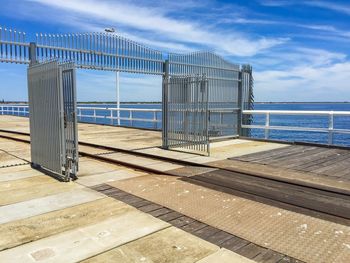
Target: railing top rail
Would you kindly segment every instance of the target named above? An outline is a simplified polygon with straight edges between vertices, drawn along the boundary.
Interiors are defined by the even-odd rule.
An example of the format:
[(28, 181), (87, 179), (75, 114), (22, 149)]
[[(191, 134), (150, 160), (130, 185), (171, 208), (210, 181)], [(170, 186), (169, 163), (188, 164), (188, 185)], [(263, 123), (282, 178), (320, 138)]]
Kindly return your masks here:
[(76, 108), (83, 110), (103, 110), (124, 111), (132, 111), (149, 112), (161, 112), (161, 109), (150, 109), (132, 108), (124, 108), (106, 107), (91, 107), (79, 106)]
[(312, 111), (292, 110), (243, 110), (242, 113), (245, 114), (261, 114), (280, 115), (319, 115), (323, 116), (332, 115), (350, 115), (350, 111)]

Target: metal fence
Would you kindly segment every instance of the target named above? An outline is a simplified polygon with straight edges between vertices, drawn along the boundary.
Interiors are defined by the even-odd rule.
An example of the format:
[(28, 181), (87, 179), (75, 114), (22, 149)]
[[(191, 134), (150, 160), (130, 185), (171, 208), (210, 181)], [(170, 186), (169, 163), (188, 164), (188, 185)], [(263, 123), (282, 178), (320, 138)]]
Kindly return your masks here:
[(73, 61), (78, 68), (148, 74), (167, 76), (180, 76), (198, 74), (205, 74), (208, 80), (209, 92), (209, 109), (210, 113), (209, 128), (210, 137), (225, 136), (236, 136), (240, 134), (241, 109), (251, 110), (253, 98), (252, 93), (252, 71), (250, 66), (242, 66), (229, 62), (212, 52), (196, 52), (188, 54), (165, 54), (160, 51), (149, 48), (133, 41), (114, 34), (102, 33), (56, 34), (36, 34), (36, 40), (27, 44), (25, 34), (11, 29), (0, 29), (0, 61), (18, 63), (32, 63), (46, 61), (52, 59), (62, 62), (67, 61)]
[(25, 64), (29, 64), (29, 43), (26, 43), (26, 35), (24, 32), (20, 32), (15, 30), (0, 27), (0, 62), (7, 62)]
[(209, 135), (212, 137), (232, 135), (230, 136), (236, 136), (239, 134), (238, 115), (240, 107), (239, 89), (240, 87), (240, 66), (229, 62), (217, 55), (211, 52), (197, 52), (189, 54), (169, 54), (169, 76), (176, 76), (196, 74), (205, 74), (208, 80), (209, 94), (209, 110), (211, 111), (209, 123)]
[[(117, 125), (117, 120), (120, 120), (122, 125), (132, 127), (149, 128), (161, 130), (162, 126), (162, 109), (125, 108), (105, 107), (99, 107), (77, 106), (77, 117), (79, 122), (98, 123), (113, 125)], [(10, 115), (28, 117), (29, 115), (29, 106), (20, 104), (16, 105), (4, 104), (0, 104), (0, 115)], [(216, 115), (224, 126), (225, 116), (233, 111), (237, 111), (237, 109), (224, 109), (226, 108), (218, 109), (213, 108), (209, 110), (208, 109), (209, 119)], [(212, 135), (211, 138), (215, 138)]]
[(59, 65), (56, 61), (33, 65), (28, 68), (28, 91), (29, 97), (30, 119), (31, 153), (31, 160), (34, 167), (40, 167), (65, 181), (75, 178), (78, 170), (78, 143), (76, 125), (75, 106), (76, 102), (75, 87), (75, 68), (73, 63)]
[[(270, 130), (290, 131), (313, 132), (324, 133), (328, 133), (328, 144), (331, 145), (333, 144), (333, 138), (335, 133), (342, 134), (350, 134), (350, 129), (339, 129), (335, 128), (335, 124), (334, 117), (340, 116), (344, 116), (350, 117), (350, 111), (301, 111), (273, 110), (247, 110), (243, 111), (243, 115), (265, 115), (265, 121), (264, 125), (252, 124), (247, 124), (243, 123), (242, 126), (243, 129), (263, 129), (265, 132), (265, 139), (270, 139)], [(304, 126), (298, 126), (276, 125), (271, 125), (271, 116), (306, 116), (308, 117), (323, 116), (328, 118), (328, 127), (311, 127), (313, 126), (306, 127), (304, 122)]]
[(209, 154), (208, 111), (208, 81), (206, 78), (204, 73), (202, 76), (173, 76), (168, 78), (164, 78), (163, 87), (165, 89), (166, 105), (167, 105), (164, 113), (165, 119), (163, 126), (163, 148), (182, 148), (197, 152)]
[(44, 61), (48, 59), (58, 59), (62, 61), (71, 61), (75, 63), (77, 67), (89, 69), (105, 70), (149, 74), (163, 74), (163, 65), (164, 61), (162, 52), (152, 49), (128, 39), (113, 34), (101, 33), (85, 33), (81, 34), (36, 34), (36, 56), (38, 61)]

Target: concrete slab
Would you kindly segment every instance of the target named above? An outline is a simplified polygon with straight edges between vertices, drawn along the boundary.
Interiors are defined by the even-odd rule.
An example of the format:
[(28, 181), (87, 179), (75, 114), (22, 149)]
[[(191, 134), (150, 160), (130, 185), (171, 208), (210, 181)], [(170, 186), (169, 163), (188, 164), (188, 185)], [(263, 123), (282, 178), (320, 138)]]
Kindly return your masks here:
[(123, 203), (111, 198), (106, 197), (98, 200), (89, 202), (60, 210), (47, 213), (23, 219), (10, 222), (4, 224), (0, 224), (0, 250), (8, 249), (16, 246), (51, 236), (66, 231), (89, 225), (98, 223), (113, 216), (122, 214), (135, 209)]
[(190, 263), (195, 262), (219, 250), (219, 247), (194, 236), (175, 227), (171, 227), (150, 235), (98, 255), (83, 262), (91, 262), (122, 262), (126, 263), (141, 262), (155, 262), (159, 263), (164, 262), (177, 262)]
[(218, 251), (208, 256), (203, 259), (199, 260), (198, 263), (253, 263), (256, 261), (253, 261), (238, 254), (226, 249), (223, 248)]
[(149, 165), (145, 165), (145, 167), (157, 170), (163, 172), (170, 170), (182, 168), (183, 166), (175, 164), (173, 164), (165, 162), (158, 162)]
[(252, 153), (255, 153), (263, 151), (281, 148), (290, 146), (287, 144), (283, 144), (268, 142), (253, 141), (237, 139), (233, 139), (235, 140), (230, 140), (226, 141), (211, 143), (211, 156), (217, 158), (224, 158), (235, 157)]
[(25, 178), (17, 180), (8, 181), (4, 182), (0, 182), (0, 195), (2, 191), (14, 190), (23, 188), (23, 189), (35, 186), (36, 185), (53, 183), (57, 183), (57, 180), (56, 180), (51, 177), (43, 175), (27, 178)]
[(0, 168), (3, 167), (5, 167), (17, 165), (26, 164), (27, 162), (25, 161), (10, 155), (8, 153), (4, 153), (6, 152), (0, 150)]
[(13, 204), (0, 207), (0, 224), (1, 224), (33, 216), (65, 208), (99, 199), (104, 197), (104, 195), (89, 189), (81, 188), (77, 187), (72, 190), (57, 194), (35, 199)]
[(85, 176), (78, 179), (77, 183), (83, 185), (88, 186), (92, 186), (104, 183), (112, 182), (114, 181), (126, 179), (135, 177), (147, 175), (148, 174), (128, 169), (123, 169), (125, 170), (111, 171), (113, 172), (104, 173), (96, 175)]
[(109, 154), (103, 155), (106, 157), (117, 160), (126, 162), (132, 164), (142, 165), (144, 166), (152, 164), (157, 163), (160, 161), (156, 159), (154, 159), (141, 157), (129, 154), (126, 154), (122, 155), (119, 153), (112, 153), (114, 154)]
[(4, 168), (1, 168), (0, 173), (0, 182), (4, 182), (8, 181), (17, 180), (25, 178), (34, 177), (34, 176), (43, 175), (42, 173), (31, 168), (30, 165), (23, 165), (19, 166), (16, 166)]
[(77, 262), (96, 255), (105, 251), (124, 244), (163, 229), (169, 227), (169, 224), (138, 211), (130, 211), (111, 218), (99, 223), (73, 230), (67, 231), (57, 235), (45, 238), (17, 247), (0, 252), (0, 262), (35, 262), (39, 261), (52, 262)]
[[(73, 183), (69, 183), (49, 182), (51, 183), (34, 184), (30, 186), (19, 188), (10, 188), (7, 190), (0, 192), (0, 206), (2, 206), (39, 198), (64, 192), (72, 190), (77, 188), (77, 184)], [(13, 181), (7, 181), (10, 182), (15, 182)], [(29, 177), (25, 179), (30, 179)]]
[(184, 167), (168, 171), (172, 174), (179, 176), (191, 177), (192, 176), (199, 175), (204, 173), (211, 172), (218, 169), (212, 168), (203, 167), (195, 166), (186, 166)]
[(114, 171), (117, 171), (125, 168), (125, 167), (96, 160), (88, 158), (81, 158), (79, 167), (78, 177), (88, 176), (93, 175), (101, 174)]
[(218, 161), (223, 159), (227, 159), (225, 158), (220, 158), (204, 156), (199, 156), (193, 155), (192, 157), (184, 159), (187, 161), (200, 164), (211, 162)]

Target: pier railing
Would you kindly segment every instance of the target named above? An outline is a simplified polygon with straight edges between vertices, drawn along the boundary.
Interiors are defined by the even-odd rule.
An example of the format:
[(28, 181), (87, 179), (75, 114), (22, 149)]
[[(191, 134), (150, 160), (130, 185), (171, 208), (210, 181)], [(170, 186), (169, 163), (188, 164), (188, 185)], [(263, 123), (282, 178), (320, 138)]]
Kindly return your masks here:
[[(119, 121), (128, 121), (130, 126), (134, 126), (132, 122), (138, 121), (142, 122), (151, 123), (154, 129), (156, 129), (161, 126), (157, 124), (161, 122), (161, 118), (159, 115), (162, 109), (150, 109), (128, 108), (111, 108), (105, 107), (107, 108), (97, 107), (78, 107), (77, 110), (78, 110), (77, 115), (78, 119), (80, 120), (85, 117), (86, 118), (92, 118), (95, 123), (99, 119), (106, 119), (110, 121), (110, 125), (114, 123), (114, 120)], [(135, 116), (138, 113), (147, 113), (151, 114), (152, 118), (143, 118)]]
[[(309, 132), (328, 133), (328, 144), (334, 144), (334, 134), (350, 134), (349, 124), (346, 128), (339, 128), (341, 122), (350, 122), (350, 111), (299, 111), (293, 110), (289, 111), (285, 110), (244, 110), (241, 114), (254, 116), (254, 121), (250, 124), (241, 123), (241, 129), (255, 129), (264, 130), (264, 135), (265, 139), (270, 139), (270, 131), (275, 130), (284, 131)], [(116, 124), (118, 120), (123, 121), (127, 126), (136, 127), (140, 126), (134, 122), (140, 122), (148, 124), (147, 127), (157, 129), (161, 129), (161, 109), (118, 108), (108, 107), (93, 107), (77, 106), (77, 116), (79, 121), (84, 122), (99, 122), (107, 124)], [(29, 116), (29, 109), (28, 105), (14, 105), (0, 104), (0, 115), (4, 115)], [(226, 123), (225, 115), (234, 112), (238, 113), (238, 109), (235, 108), (231, 109), (210, 109), (210, 115), (218, 115), (218, 119), (214, 125), (222, 125), (232, 129), (235, 123)], [(299, 126), (291, 125), (289, 121), (284, 121), (284, 116), (299, 116), (308, 117), (302, 119), (302, 123), (298, 123)], [(325, 117), (328, 121), (322, 120), (322, 127), (312, 127), (312, 120), (318, 116)], [(274, 125), (275, 120), (272, 121), (274, 115), (282, 118)], [(337, 120), (338, 117), (343, 117), (347, 120)], [(141, 118), (140, 113), (146, 113)], [(295, 120), (293, 123), (298, 124)], [(256, 118), (258, 115), (260, 119)]]
[[(265, 132), (265, 139), (270, 139), (270, 130), (288, 131), (311, 132), (328, 133), (328, 144), (333, 144), (334, 140), (334, 133), (343, 134), (350, 134), (350, 128), (335, 128), (335, 117), (349, 117), (350, 121), (350, 111), (309, 111), (287, 110), (246, 110), (241, 113), (244, 115), (254, 115), (252, 116), (260, 115), (264, 116), (264, 125), (255, 124), (260, 121), (253, 120), (253, 124), (246, 124), (242, 123), (242, 129), (263, 129)], [(309, 125), (299, 126), (295, 126), (285, 125), (289, 123), (282, 120), (277, 121), (283, 125), (272, 125), (271, 120), (272, 116), (277, 116), (281, 117), (290, 116), (308, 116), (307, 120), (310, 120)], [(316, 116), (320, 116), (328, 118), (328, 124), (324, 127), (312, 127), (312, 121), (311, 117), (315, 117)]]
[[(100, 107), (78, 106), (77, 109), (77, 113), (78, 121), (83, 122), (87, 122), (109, 124), (121, 124), (125, 126), (157, 129), (161, 130), (162, 114), (162, 109), (128, 108)], [(210, 127), (211, 137), (216, 137), (225, 136), (225, 133), (221, 134), (217, 130), (227, 131), (231, 131), (235, 129), (235, 126), (231, 118), (229, 124), (227, 121), (227, 117), (232, 117), (232, 114), (237, 114), (239, 109), (237, 108), (213, 108), (209, 110), (209, 115), (212, 121)], [(0, 104), (0, 115), (12, 115), (29, 117), (29, 110), (28, 105), (14, 105)], [(140, 122), (145, 124), (140, 126)]]
[[(93, 122), (97, 122), (102, 119), (108, 120), (111, 125), (116, 121), (127, 121), (130, 126), (134, 126), (133, 123), (137, 121), (147, 123), (151, 123), (152, 128), (157, 129), (160, 127), (161, 118), (160, 114), (162, 109), (150, 109), (128, 108), (99, 107), (93, 107), (77, 106), (77, 114), (78, 120), (82, 122), (86, 121)], [(29, 109), (28, 105), (0, 105), (0, 115), (11, 115), (22, 116), (29, 117)], [(145, 113), (149, 116), (151, 115), (152, 117), (138, 117), (136, 113)], [(104, 123), (109, 123), (105, 121)]]

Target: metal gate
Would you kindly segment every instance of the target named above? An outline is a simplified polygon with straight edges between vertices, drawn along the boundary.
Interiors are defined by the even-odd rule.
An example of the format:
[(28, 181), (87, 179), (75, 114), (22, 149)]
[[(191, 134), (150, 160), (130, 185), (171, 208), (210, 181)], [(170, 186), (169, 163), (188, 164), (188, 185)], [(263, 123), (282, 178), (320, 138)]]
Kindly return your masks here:
[(56, 60), (51, 62), (39, 63), (28, 67), (28, 87), (30, 119), (31, 155), (31, 161), (33, 166), (44, 170), (64, 181), (68, 181), (77, 177), (78, 165), (78, 142), (77, 131), (76, 108), (76, 97), (75, 68), (74, 63), (65, 63), (59, 64)]
[(163, 77), (163, 148), (181, 148), (200, 153), (207, 153), (209, 156), (209, 144), (208, 123), (209, 119), (208, 102), (208, 97), (209, 93), (208, 88), (208, 81), (205, 75), (199, 75), (195, 76), (179, 76)]

